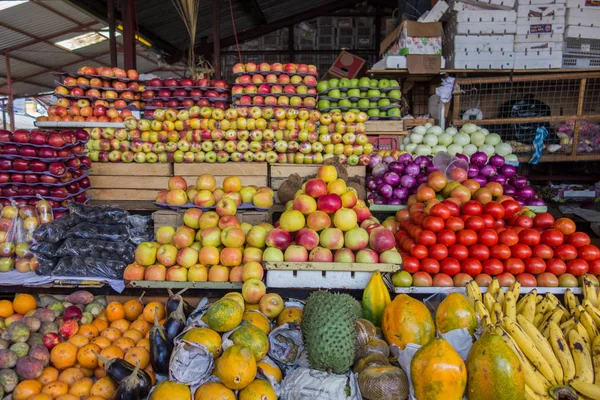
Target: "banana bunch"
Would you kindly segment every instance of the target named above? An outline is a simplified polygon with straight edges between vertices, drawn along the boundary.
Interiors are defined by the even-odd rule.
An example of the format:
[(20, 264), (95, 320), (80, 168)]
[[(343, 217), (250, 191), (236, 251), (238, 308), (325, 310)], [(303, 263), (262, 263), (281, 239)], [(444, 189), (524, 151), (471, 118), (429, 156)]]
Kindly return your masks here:
[(573, 389), (581, 399), (600, 399), (600, 312), (599, 301), (600, 293), (588, 278), (583, 277), (583, 298), (581, 302), (569, 289), (565, 292), (563, 304), (555, 295), (548, 293), (542, 296), (534, 289), (520, 298), (521, 286), (519, 282), (512, 284), (505, 292), (500, 287), (496, 278), (492, 280), (486, 293), (482, 294), (475, 280), (466, 285), (466, 294), (478, 315), (483, 328), (497, 333), (518, 357), (525, 375), (527, 400), (538, 400), (555, 398), (556, 391)]

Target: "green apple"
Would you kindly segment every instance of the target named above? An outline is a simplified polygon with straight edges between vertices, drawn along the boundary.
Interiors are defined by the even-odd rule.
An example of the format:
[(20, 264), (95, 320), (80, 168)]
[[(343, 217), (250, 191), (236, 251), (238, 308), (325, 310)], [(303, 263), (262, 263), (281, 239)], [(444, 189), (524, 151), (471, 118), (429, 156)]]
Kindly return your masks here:
[(343, 91), (341, 91), (340, 98), (347, 98), (348, 96), (347, 92)]
[(390, 86), (393, 87), (399, 87), (400, 85), (398, 81), (396, 80), (390, 80)]
[(330, 90), (328, 94), (328, 97), (335, 98), (339, 98), (341, 97), (341, 93), (339, 89), (332, 89), (334, 90)]
[(343, 100), (340, 100), (338, 104), (339, 104), (340, 107), (350, 107), (351, 105), (351, 104), (350, 100), (346, 99), (341, 99)]
[(356, 107), (354, 108), (358, 107), (358, 103), (356, 102), (352, 102), (351, 105), (351, 107)]
[(376, 79), (371, 79), (368, 86), (372, 88), (377, 88), (378, 86), (378, 80)]
[(411, 274), (406, 271), (399, 271), (401, 272), (394, 273), (392, 276), (392, 282), (395, 287), (408, 287), (412, 286), (412, 282), (413, 280)]
[(329, 88), (337, 88), (339, 84), (339, 79), (330, 79), (329, 82)]
[(368, 116), (373, 117), (380, 116), (380, 110), (375, 108), (372, 108), (368, 110), (367, 113)]
[(369, 107), (372, 108), (377, 108), (378, 106), (377, 107), (377, 102), (373, 101), (370, 101), (369, 103)]
[(391, 104), (390, 100), (387, 98), (383, 98), (379, 100), (378, 101), (377, 103), (379, 107), (383, 107), (388, 106)]
[(389, 98), (396, 99), (400, 99), (401, 97), (401, 91), (397, 89), (394, 89), (387, 92), (387, 97)]
[(351, 108), (347, 111), (349, 112), (356, 113), (356, 114), (360, 112), (361, 111), (357, 108)]
[(318, 82), (316, 89), (317, 89), (317, 92), (323, 92), (329, 89), (329, 85), (328, 81), (320, 81), (322, 82)]
[(384, 117), (388, 116), (387, 111), (381, 110), (379, 111), (379, 115), (380, 117)]
[(356, 155), (350, 155), (347, 159), (347, 164), (351, 166), (355, 166), (358, 165), (359, 159), (360, 158)]
[(359, 108), (368, 108), (369, 106), (369, 100), (367, 99), (360, 99), (357, 103)]
[(357, 87), (359, 83), (359, 79), (357, 78), (352, 78), (354, 79), (350, 79), (350, 87)]
[(362, 77), (364, 78), (360, 78), (359, 81), (358, 86), (363, 87), (369, 87), (370, 85), (370, 79), (366, 77)]
[(360, 93), (360, 97), (362, 98), (366, 98), (367, 96), (367, 92), (365, 91), (361, 91)]
[(357, 88), (352, 88), (354, 89), (350, 89), (347, 91), (347, 95), (350, 97), (360, 97), (360, 90)]
[(336, 101), (337, 102), (332, 102), (330, 103), (330, 107), (338, 107), (338, 102)]
[(390, 85), (390, 83), (388, 79), (381, 79), (378, 84), (378, 88), (388, 88)]
[(335, 108), (336, 109), (332, 108), (329, 112), (329, 113), (340, 112), (340, 113), (342, 112), (341, 109)]
[(317, 106), (317, 108), (321, 109), (330, 108), (330, 101), (328, 100), (319, 100)]
[(394, 117), (399, 117), (401, 116), (400, 109), (398, 108), (394, 108), (387, 110), (388, 117), (389, 116)]
[(341, 78), (339, 82), (339, 87), (349, 87), (350, 85), (350, 80), (347, 78)]
[(381, 96), (381, 92), (377, 89), (369, 89), (367, 92), (367, 97), (379, 97)]

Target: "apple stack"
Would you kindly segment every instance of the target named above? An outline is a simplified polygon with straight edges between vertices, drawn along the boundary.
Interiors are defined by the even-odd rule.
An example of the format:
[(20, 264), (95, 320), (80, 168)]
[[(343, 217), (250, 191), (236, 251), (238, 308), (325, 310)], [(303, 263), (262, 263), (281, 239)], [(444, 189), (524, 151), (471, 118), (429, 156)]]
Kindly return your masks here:
[(275, 63), (271, 64), (264, 62), (258, 65), (252, 61), (245, 64), (239, 63), (233, 66), (233, 70), (235, 77), (235, 84), (232, 88), (232, 95), (236, 104), (245, 106), (254, 105), (259, 106), (305, 108), (311, 109), (316, 106), (317, 82), (318, 73), (314, 65), (288, 63), (288, 64)]
[(243, 196), (256, 199), (257, 197), (272, 204), (272, 191), (267, 188), (242, 187), (239, 177), (227, 177), (223, 183), (223, 189), (216, 189), (215, 178), (207, 174), (197, 178), (196, 189), (188, 188), (188, 196), (185, 191), (186, 184), (182, 177), (172, 177), (169, 181), (169, 190), (166, 194), (167, 202), (175, 200), (182, 202), (188, 197), (190, 192), (199, 190), (195, 196), (197, 203), (204, 194), (214, 205), (214, 198), (221, 196), (216, 204), (214, 211), (204, 211), (199, 208), (190, 208), (185, 211), (183, 218), (184, 225), (177, 228), (169, 226), (160, 226), (156, 232), (155, 242), (146, 242), (139, 245), (135, 253), (135, 263), (128, 266), (124, 273), (124, 280), (186, 281), (241, 282), (245, 274), (262, 280), (263, 272), (261, 262), (266, 237), (273, 226), (264, 221), (255, 227), (245, 222), (240, 223), (236, 217), (237, 207)]
[(146, 89), (141, 96), (146, 102), (144, 117), (151, 119), (156, 108), (187, 109), (195, 105), (202, 107), (206, 107), (211, 106), (216, 108), (225, 109), (229, 108), (229, 86), (227, 82), (223, 80), (196, 79), (186, 78), (181, 79), (169, 78), (166, 79), (154, 78), (146, 82)]
[(266, 235), (266, 248), (263, 254), (263, 261), (274, 262), (308, 262), (373, 263), (401, 263), (401, 258), (395, 247), (395, 239), (393, 233), (381, 224), (373, 217), (364, 202), (358, 200), (356, 193), (352, 188), (348, 188), (342, 179), (338, 179), (335, 167), (327, 165), (319, 168), (317, 177), (305, 183), (303, 189), (297, 192), (293, 201), (289, 201), (275, 228)]
[(400, 110), (401, 88), (397, 80), (380, 79), (380, 80), (364, 77), (359, 79), (337, 78), (319, 82), (317, 88), (319, 99), (317, 106), (320, 111), (325, 112), (344, 112), (348, 111), (357, 113), (361, 111), (366, 112), (370, 119), (399, 119), (401, 115)]
[(56, 105), (48, 107), (48, 117), (38, 117), (37, 121), (90, 122), (122, 122), (127, 117), (132, 116), (132, 110), (141, 110), (144, 105), (140, 102), (143, 83), (138, 80), (140, 74), (135, 70), (125, 70), (118, 68), (109, 68), (84, 66), (75, 73), (56, 73), (59, 77), (63, 77), (63, 82), (55, 82), (60, 86), (55, 87)]

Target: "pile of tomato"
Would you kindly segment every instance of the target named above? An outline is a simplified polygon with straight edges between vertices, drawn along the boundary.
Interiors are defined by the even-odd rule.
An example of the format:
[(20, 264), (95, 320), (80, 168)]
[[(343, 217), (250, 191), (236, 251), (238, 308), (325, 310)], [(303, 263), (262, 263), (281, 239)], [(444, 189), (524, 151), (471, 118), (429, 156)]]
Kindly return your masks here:
[(403, 258), (404, 270), (413, 274), (413, 284), (424, 286), (460, 286), (474, 278), (482, 285), (488, 284), (492, 277), (497, 277), (502, 285), (509, 285), (517, 279), (524, 286), (577, 286), (577, 277), (585, 274), (600, 275), (600, 250), (592, 244), (587, 233), (576, 232), (575, 222), (567, 218), (554, 219), (550, 213), (541, 213), (531, 217), (532, 212), (523, 213), (522, 207), (513, 199), (506, 199), (501, 202), (491, 201), (484, 204), (472, 199), (460, 206), (454, 201), (446, 200), (430, 205), (423, 203), (413, 204), (409, 209), (401, 210), (395, 215), (400, 228), (396, 234), (397, 247)]

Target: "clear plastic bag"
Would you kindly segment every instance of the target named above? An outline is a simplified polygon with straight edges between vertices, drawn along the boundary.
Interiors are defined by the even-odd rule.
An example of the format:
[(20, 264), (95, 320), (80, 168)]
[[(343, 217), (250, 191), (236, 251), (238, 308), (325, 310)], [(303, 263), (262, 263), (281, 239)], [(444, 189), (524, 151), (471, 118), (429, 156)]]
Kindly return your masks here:
[(123, 272), (127, 265), (127, 264), (121, 261), (103, 259), (88, 257), (64, 257), (61, 258), (52, 272), (52, 276), (65, 276), (98, 278), (119, 279), (123, 279)]
[(33, 237), (36, 242), (43, 242), (58, 243), (64, 239), (71, 226), (70, 227), (70, 223), (69, 216), (66, 215), (57, 219), (52, 222), (43, 224), (34, 232)]
[(38, 256), (54, 257), (59, 247), (59, 245), (55, 243), (45, 242), (38, 242), (31, 245), (30, 249), (32, 253)]
[(132, 215), (128, 217), (128, 228), (129, 240), (136, 245), (138, 245), (143, 242), (154, 241), (154, 234), (153, 225), (151, 217), (147, 216), (137, 215)]
[(70, 203), (69, 208), (70, 214), (78, 223), (83, 222), (98, 224), (126, 224), (130, 214), (125, 210), (118, 208), (103, 206), (92, 206), (75, 203)]
[(43, 255), (36, 255), (35, 259), (36, 261), (35, 263), (37, 266), (33, 268), (37, 275), (47, 276), (51, 275), (56, 265), (56, 259), (52, 257), (48, 257)]
[(66, 239), (71, 238), (111, 241), (120, 241), (124, 242), (128, 241), (129, 237), (126, 226), (124, 225), (98, 224), (83, 222), (69, 229), (65, 236)]
[(70, 239), (65, 240), (55, 253), (57, 257), (90, 257), (99, 258), (122, 261), (131, 264), (134, 260), (135, 246), (126, 242), (116, 242), (82, 239)]

